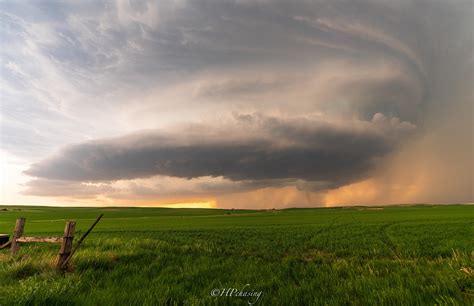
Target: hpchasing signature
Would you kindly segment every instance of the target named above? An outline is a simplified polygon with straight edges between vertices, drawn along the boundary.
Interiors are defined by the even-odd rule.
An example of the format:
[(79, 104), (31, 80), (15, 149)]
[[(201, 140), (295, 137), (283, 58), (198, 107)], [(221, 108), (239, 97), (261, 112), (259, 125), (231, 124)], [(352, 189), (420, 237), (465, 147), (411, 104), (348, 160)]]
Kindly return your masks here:
[(215, 288), (211, 290), (210, 295), (214, 297), (228, 297), (249, 298), (248, 303), (249, 305), (253, 305), (257, 303), (262, 295), (263, 292), (261, 291), (250, 290), (250, 284), (245, 284), (241, 289), (237, 288)]

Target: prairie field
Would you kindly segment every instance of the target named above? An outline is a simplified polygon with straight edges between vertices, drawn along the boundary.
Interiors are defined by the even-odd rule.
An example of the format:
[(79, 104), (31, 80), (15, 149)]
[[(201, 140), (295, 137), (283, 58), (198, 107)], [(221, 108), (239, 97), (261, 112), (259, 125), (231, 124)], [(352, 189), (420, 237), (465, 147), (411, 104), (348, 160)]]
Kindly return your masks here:
[[(272, 210), (171, 209), (165, 208), (69, 208), (0, 206), (0, 233), (12, 233), (16, 218), (26, 217), (25, 236), (62, 236), (65, 220), (76, 220), (76, 240), (86, 231), (98, 215), (103, 213), (104, 217), (74, 256), (68, 272), (64, 274), (55, 270), (59, 245), (40, 243), (22, 244), (18, 256), (12, 257), (7, 249), (0, 250), (0, 305), (258, 305), (474, 305), (474, 206), (465, 205), (328, 208)], [(252, 296), (229, 294), (234, 288), (238, 291), (252, 292)]]

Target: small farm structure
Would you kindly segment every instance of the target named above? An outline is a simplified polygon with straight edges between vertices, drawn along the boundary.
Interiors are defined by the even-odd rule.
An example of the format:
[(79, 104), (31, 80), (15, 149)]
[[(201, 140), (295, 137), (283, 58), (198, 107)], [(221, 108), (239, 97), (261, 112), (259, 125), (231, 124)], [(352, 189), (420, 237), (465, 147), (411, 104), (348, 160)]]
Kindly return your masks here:
[(73, 246), (76, 223), (75, 221), (66, 221), (64, 231), (62, 237), (33, 237), (23, 236), (26, 220), (25, 218), (17, 218), (11, 241), (9, 235), (5, 234), (0, 234), (0, 250), (10, 247), (10, 251), (13, 256), (17, 254), (20, 248), (20, 245), (24, 243), (51, 243), (60, 245), (57, 263), (57, 268), (61, 270), (67, 270), (68, 264), (75, 252), (87, 236), (97, 224), (103, 216), (103, 214), (101, 214), (92, 225), (77, 242), (75, 246)]

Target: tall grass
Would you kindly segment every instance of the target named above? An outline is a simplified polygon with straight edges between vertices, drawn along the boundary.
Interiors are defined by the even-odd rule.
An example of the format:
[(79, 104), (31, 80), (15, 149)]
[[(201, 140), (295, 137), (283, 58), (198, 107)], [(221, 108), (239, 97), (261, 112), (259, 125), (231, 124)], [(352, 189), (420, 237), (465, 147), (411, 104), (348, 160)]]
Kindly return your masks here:
[[(75, 256), (68, 273), (63, 274), (54, 270), (57, 246), (38, 244), (23, 246), (15, 259), (4, 251), (0, 251), (0, 305), (172, 305), (245, 305), (250, 299), (238, 297), (210, 296), (214, 288), (241, 288), (246, 284), (250, 284), (248, 288), (264, 292), (258, 303), (266, 305), (409, 305), (472, 305), (474, 301), (474, 255), (472, 207), (463, 207), (465, 214), (441, 214), (433, 208), (398, 208), (392, 214), (352, 210), (311, 210), (268, 213), (257, 212), (253, 215), (215, 215), (208, 219), (204, 213), (188, 217), (184, 212), (182, 218), (189, 218), (188, 226), (174, 227), (164, 221), (161, 228), (146, 218), (142, 220), (135, 216), (134, 230), (128, 223), (121, 232), (115, 226), (103, 227), (92, 234)], [(154, 222), (165, 220), (158, 214)], [(257, 225), (253, 217), (261, 221)], [(281, 226), (275, 219), (281, 218)], [(145, 210), (143, 216), (150, 217)], [(412, 218), (418, 212), (419, 218)]]

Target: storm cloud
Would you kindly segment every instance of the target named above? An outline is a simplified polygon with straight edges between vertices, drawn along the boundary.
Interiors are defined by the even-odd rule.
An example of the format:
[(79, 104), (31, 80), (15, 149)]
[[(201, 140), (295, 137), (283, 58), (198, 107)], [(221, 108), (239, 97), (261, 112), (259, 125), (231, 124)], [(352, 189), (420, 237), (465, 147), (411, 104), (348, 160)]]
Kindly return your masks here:
[(374, 164), (377, 157), (382, 157), (388, 152), (405, 136), (415, 128), (412, 124), (395, 119), (389, 120), (381, 114), (376, 114), (372, 121), (330, 122), (320, 118), (306, 118), (282, 119), (257, 115), (237, 115), (233, 122), (220, 130), (212, 125), (196, 125), (179, 129), (172, 134), (154, 131), (139, 133), (117, 138), (87, 142), (66, 147), (50, 158), (33, 165), (25, 174), (47, 179), (77, 181), (103, 181), (133, 179), (162, 175), (188, 179), (207, 176), (214, 177), (222, 177), (234, 181), (264, 181), (271, 184), (273, 180), (298, 180), (323, 182), (325, 187), (336, 187), (364, 176)]
[[(276, 1), (259, 0), (127, 1), (72, 2), (6, 2), (0, 8), (2, 25), (0, 34), (5, 47), (0, 49), (2, 97), (1, 145), (3, 155), (18, 159), (18, 166), (10, 167), (12, 190), (21, 184), (22, 194), (47, 197), (94, 198), (111, 204), (120, 199), (155, 199), (165, 195), (180, 197), (203, 195), (217, 200), (220, 206), (252, 199), (249, 203), (270, 202), (289, 194), (280, 206), (344, 203), (444, 202), (473, 201), (472, 121), (473, 47), (473, 0), (440, 1), (436, 0)], [(359, 195), (374, 194), (370, 199)]]

